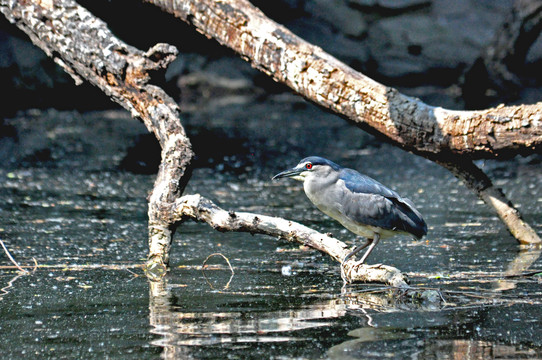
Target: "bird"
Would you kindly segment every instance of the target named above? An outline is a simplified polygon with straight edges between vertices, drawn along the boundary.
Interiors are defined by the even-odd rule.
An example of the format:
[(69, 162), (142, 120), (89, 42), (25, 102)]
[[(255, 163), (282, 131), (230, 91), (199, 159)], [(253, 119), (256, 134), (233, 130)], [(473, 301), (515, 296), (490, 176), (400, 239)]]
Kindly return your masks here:
[(415, 207), (413, 202), (366, 175), (362, 174), (355, 170), (343, 167), (327, 159), (317, 156), (311, 156), (303, 159), (294, 167), (276, 174), (272, 179), (289, 178), (303, 182), (304, 191), (309, 200), (321, 211), (337, 221), (347, 229), (353, 233), (366, 238), (366, 242), (354, 248), (341, 262), (341, 277), (346, 282), (344, 270), (344, 264), (353, 256), (362, 250), (368, 248), (361, 258), (354, 266), (362, 265), (382, 238), (389, 238), (399, 234), (405, 234), (420, 239), (427, 234), (427, 225), (421, 214)]

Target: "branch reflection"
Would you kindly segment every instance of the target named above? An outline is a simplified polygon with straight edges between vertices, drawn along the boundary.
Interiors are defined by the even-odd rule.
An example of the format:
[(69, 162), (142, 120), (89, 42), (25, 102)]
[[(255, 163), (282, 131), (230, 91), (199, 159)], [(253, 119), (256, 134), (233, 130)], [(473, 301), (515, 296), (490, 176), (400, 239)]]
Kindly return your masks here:
[(152, 344), (164, 348), (163, 357), (167, 359), (190, 355), (190, 347), (230, 343), (279, 342), (304, 339), (297, 331), (313, 328), (326, 327), (332, 324), (330, 320), (343, 316), (346, 311), (346, 306), (341, 299), (331, 299), (309, 304), (300, 308), (271, 311), (256, 311), (252, 308), (245, 311), (205, 311), (197, 312), (185, 311), (179, 306), (174, 305), (172, 290), (165, 279), (159, 282), (150, 282), (150, 299), (149, 303), (151, 332), (161, 336)]
[(182, 296), (179, 288), (164, 279), (160, 282), (150, 282), (150, 299), (149, 303), (151, 332), (160, 336), (151, 343), (164, 349), (163, 358), (178, 358), (180, 354), (185, 357), (189, 357), (193, 347), (228, 344), (270, 343), (296, 341), (305, 341), (308, 333), (303, 331), (309, 329), (327, 328), (340, 325), (342, 320), (337, 320), (347, 315), (364, 318), (367, 326), (374, 326), (371, 314), (378, 312), (390, 312), (407, 309), (420, 309), (421, 305), (400, 299), (390, 290), (383, 287), (372, 291), (356, 292), (356, 288), (351, 288), (348, 292), (331, 297), (308, 293), (299, 295), (307, 299), (296, 303), (290, 303), (287, 298), (271, 299), (269, 303), (262, 299), (264, 294), (231, 291), (227, 292), (208, 290), (202, 291), (192, 289), (187, 297)]
[(538, 247), (536, 248), (530, 248), (520, 249), (516, 257), (508, 264), (506, 269), (503, 274), (504, 279), (497, 280), (493, 285), (493, 289), (496, 291), (504, 291), (514, 289), (517, 284), (517, 279), (512, 278), (523, 275), (531, 266), (534, 262), (540, 258), (542, 252), (542, 248)]

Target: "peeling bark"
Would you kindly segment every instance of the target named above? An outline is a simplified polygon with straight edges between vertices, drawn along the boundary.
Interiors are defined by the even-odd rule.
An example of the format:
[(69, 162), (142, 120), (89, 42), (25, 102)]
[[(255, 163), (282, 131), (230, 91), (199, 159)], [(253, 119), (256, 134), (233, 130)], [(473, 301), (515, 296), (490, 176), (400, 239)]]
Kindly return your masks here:
[(542, 151), (542, 102), (533, 105), (505, 106), (477, 111), (456, 111), (428, 105), (417, 99), (401, 94), (397, 90), (383, 85), (354, 70), (317, 47), (296, 36), (283, 26), (271, 20), (246, 0), (144, 0), (155, 5), (194, 26), (203, 34), (236, 51), (256, 68), (288, 86), (303, 96), (321, 106), (334, 111), (363, 129), (380, 135), (395, 145), (440, 163), (465, 182), (502, 219), (512, 235), (522, 244), (538, 244), (542, 242), (532, 228), (522, 220), (520, 214), (505, 197), (501, 190), (494, 188), (488, 176), (471, 162), (476, 158), (491, 158), (521, 154), (525, 155)]
[(490, 158), (519, 153), (528, 154), (542, 151), (542, 104), (500, 107), (479, 111), (454, 111), (428, 105), (419, 100), (402, 94), (392, 88), (383, 85), (354, 70), (316, 46), (305, 41), (291, 32), (285, 27), (271, 20), (246, 0), (145, 0), (191, 24), (200, 32), (237, 52), (255, 67), (312, 101), (341, 115), (365, 129), (382, 134), (396, 145), (419, 154), (436, 154), (447, 153), (475, 158)]

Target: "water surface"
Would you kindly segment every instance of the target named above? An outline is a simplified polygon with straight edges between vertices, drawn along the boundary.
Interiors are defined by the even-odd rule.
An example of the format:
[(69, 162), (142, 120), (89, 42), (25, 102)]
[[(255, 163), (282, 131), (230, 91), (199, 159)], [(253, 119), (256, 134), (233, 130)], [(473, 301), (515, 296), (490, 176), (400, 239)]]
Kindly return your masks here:
[[(32, 271), (33, 257), (39, 266), (30, 275), (21, 275), (2, 254), (0, 273), (0, 349), (3, 358), (135, 358), (249, 358), (352, 359), (356, 358), (429, 359), (542, 358), (542, 299), (540, 250), (522, 251), (495, 216), (458, 181), (436, 165), (387, 145), (336, 154), (335, 161), (362, 170), (415, 201), (429, 224), (429, 235), (419, 242), (402, 236), (379, 243), (368, 262), (389, 264), (407, 272), (413, 286), (440, 289), (446, 302), (419, 302), (398, 296), (381, 285), (365, 284), (342, 287), (338, 264), (316, 251), (270, 237), (240, 233), (218, 233), (205, 224), (187, 222), (179, 228), (172, 251), (171, 270), (164, 282), (148, 283), (141, 267), (146, 257), (146, 196), (152, 185), (153, 175), (136, 175), (103, 166), (87, 166), (81, 162), (55, 167), (32, 165), (0, 170), (0, 235), (16, 259)], [(224, 208), (286, 217), (353, 243), (355, 237), (315, 209), (304, 196), (300, 184), (290, 180), (271, 182), (270, 177), (285, 165), (293, 166), (300, 158), (286, 154), (279, 161), (251, 162), (233, 170), (218, 166), (196, 169), (186, 193), (201, 193)], [(542, 234), (541, 196), (542, 176), (539, 166), (516, 160), (505, 164), (493, 163), (482, 164), (500, 174), (498, 183), (521, 209), (526, 219)], [(202, 262), (212, 253), (223, 253), (234, 269), (233, 277), (224, 259), (214, 255), (203, 273)], [(348, 134), (348, 126), (337, 130)]]

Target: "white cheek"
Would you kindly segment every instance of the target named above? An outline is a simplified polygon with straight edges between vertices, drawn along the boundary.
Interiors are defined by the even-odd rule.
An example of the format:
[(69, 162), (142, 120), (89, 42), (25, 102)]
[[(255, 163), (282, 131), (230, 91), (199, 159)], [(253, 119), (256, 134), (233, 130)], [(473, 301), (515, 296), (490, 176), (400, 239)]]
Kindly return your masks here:
[(294, 179), (300, 181), (305, 181), (306, 177), (311, 173), (308, 171), (304, 171), (299, 174), (291, 177)]

